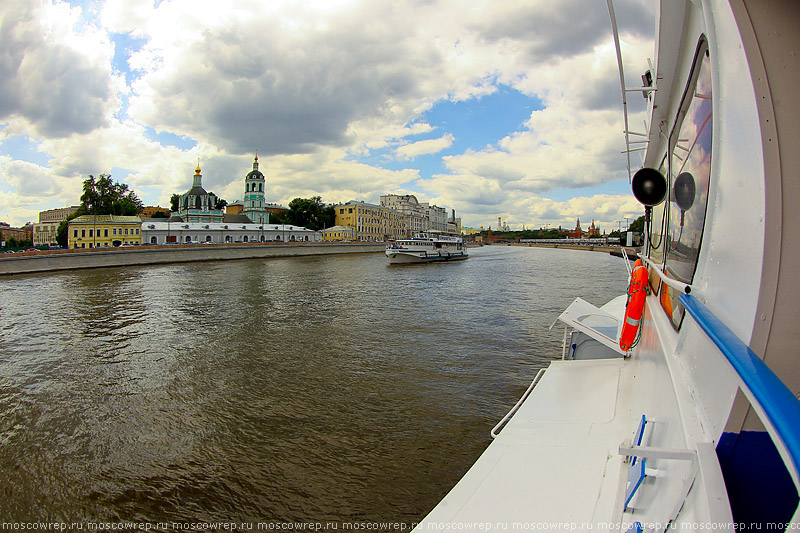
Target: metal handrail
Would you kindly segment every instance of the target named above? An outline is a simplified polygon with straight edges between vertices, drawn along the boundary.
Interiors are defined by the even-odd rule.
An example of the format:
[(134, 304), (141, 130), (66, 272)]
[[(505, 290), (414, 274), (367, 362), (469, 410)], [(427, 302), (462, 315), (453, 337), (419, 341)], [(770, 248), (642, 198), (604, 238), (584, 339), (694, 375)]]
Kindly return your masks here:
[(686, 294), (690, 293), (692, 289), (692, 285), (681, 282), (670, 277), (661, 269), (661, 267), (652, 262), (649, 258), (642, 254), (638, 254), (638, 257), (648, 266), (654, 269), (661, 280), (667, 285)]
[(546, 368), (541, 368), (537, 373), (527, 390), (512, 408), (491, 431), (490, 434), (493, 439), (497, 437), (500, 431), (505, 425), (512, 415), (513, 416), (530, 394), (544, 372), (545, 372)]
[(627, 102), (626, 90), (620, 42), (616, 19), (612, 0), (607, 0), (607, 4), (611, 22), (619, 71), (622, 98), (624, 126), (626, 149), (625, 151), (627, 159), (627, 168), (630, 183), (631, 179), (630, 137), (629, 136)]
[(625, 246), (621, 246), (621, 248), (627, 272), (629, 277), (632, 276), (632, 268), (630, 264), (630, 260), (628, 256), (627, 250)]
[(763, 422), (784, 459), (791, 466), (788, 470), (796, 486), (800, 490), (800, 401), (763, 361), (699, 300), (687, 293), (678, 297), (686, 310), (733, 367), (740, 381), (740, 387)]

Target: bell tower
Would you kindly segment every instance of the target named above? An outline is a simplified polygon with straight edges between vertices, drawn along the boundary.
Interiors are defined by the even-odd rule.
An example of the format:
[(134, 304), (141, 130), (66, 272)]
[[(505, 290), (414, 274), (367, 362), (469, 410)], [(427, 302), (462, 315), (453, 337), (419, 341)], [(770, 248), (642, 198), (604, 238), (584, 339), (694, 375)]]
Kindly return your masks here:
[(244, 207), (242, 213), (247, 216), (253, 223), (266, 224), (269, 220), (269, 214), (265, 207), (265, 176), (258, 169), (259, 164), (257, 153), (254, 159), (253, 170), (246, 175), (245, 180)]

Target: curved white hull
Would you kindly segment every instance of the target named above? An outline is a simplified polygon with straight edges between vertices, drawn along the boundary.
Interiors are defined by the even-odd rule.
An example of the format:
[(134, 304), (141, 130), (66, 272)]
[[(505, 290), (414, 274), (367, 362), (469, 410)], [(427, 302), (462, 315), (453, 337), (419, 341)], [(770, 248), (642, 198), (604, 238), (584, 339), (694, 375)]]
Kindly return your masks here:
[(415, 252), (409, 251), (387, 250), (386, 254), (389, 259), (390, 264), (398, 264), (421, 263), (453, 261), (467, 259), (468, 255), (466, 251), (454, 252), (441, 252), (438, 254), (432, 254), (425, 251)]
[(462, 260), (468, 257), (467, 247), (459, 237), (438, 235), (440, 234), (420, 233), (412, 238), (399, 240), (387, 247), (385, 252), (391, 264), (440, 262)]

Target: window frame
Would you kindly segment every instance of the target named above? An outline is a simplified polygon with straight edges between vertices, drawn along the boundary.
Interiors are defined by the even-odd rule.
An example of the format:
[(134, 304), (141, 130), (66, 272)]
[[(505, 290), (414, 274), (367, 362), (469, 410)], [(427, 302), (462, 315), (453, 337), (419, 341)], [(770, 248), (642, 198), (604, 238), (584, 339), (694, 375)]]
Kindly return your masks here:
[[(672, 224), (673, 182), (673, 175), (682, 170), (686, 166), (686, 161), (678, 157), (682, 162), (676, 165), (674, 160), (682, 128), (692, 106), (695, 101), (697, 86), (704, 63), (710, 56), (709, 41), (703, 33), (698, 40), (691, 68), (678, 111), (669, 134), (666, 157), (666, 163), (669, 193), (665, 201), (662, 224), (663, 228), (661, 238), (666, 239), (670, 234)], [(660, 306), (669, 319), (671, 325), (677, 332), (681, 329), (685, 316), (683, 311), (676, 324), (673, 307), (672, 313), (666, 306), (665, 298), (670, 300), (670, 308), (675, 305), (683, 309), (677, 297), (673, 298), (670, 294), (671, 289), (662, 281), (658, 292)], [(706, 198), (703, 215), (703, 219), (697, 244), (697, 256), (694, 261), (691, 274), (684, 282), (691, 285), (696, 274), (706, 227), (708, 207), (708, 198)], [(669, 269), (671, 247), (669, 241), (665, 240), (660, 247), (663, 269), (666, 274)], [(713, 174), (713, 149), (709, 154), (709, 169), (706, 196), (710, 188), (710, 184)], [(710, 130), (712, 139), (710, 144), (713, 148), (713, 110), (714, 90), (710, 93), (712, 104)], [(709, 71), (709, 77), (713, 80), (711, 70), (711, 62), (705, 64)], [(695, 144), (685, 154), (686, 158), (690, 157)]]

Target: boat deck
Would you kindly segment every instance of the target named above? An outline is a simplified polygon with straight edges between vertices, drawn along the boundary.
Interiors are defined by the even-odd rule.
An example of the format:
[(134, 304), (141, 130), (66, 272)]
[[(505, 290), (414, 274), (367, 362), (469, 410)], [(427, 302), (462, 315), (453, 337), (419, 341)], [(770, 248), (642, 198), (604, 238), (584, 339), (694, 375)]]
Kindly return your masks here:
[(620, 531), (611, 524), (621, 518), (621, 495), (624, 491), (623, 457), (619, 455), (619, 446), (633, 435), (637, 422), (631, 414), (631, 361), (615, 360), (553, 361), (531, 394), (495, 439), (460, 481), (417, 527), (417, 531), (439, 531), (451, 529), (525, 530)]

